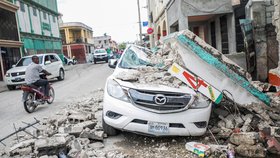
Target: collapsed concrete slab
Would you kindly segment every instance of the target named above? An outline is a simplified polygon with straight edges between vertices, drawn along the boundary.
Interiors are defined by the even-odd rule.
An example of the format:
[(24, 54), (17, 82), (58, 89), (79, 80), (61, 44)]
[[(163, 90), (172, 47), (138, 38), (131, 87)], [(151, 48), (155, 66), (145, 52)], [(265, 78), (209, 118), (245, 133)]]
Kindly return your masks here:
[[(172, 34), (168, 36), (162, 40), (163, 43), (168, 45), (180, 55), (182, 59), (183, 63), (183, 67), (190, 71), (195, 75), (200, 78), (206, 81), (213, 87), (224, 93), (228, 97), (233, 101), (241, 105), (252, 103), (264, 103), (269, 106), (271, 101), (270, 97), (263, 93), (253, 86), (250, 82), (250, 76), (244, 69), (240, 67), (230, 60), (217, 50), (208, 44), (193, 33), (188, 30), (184, 30), (184, 31)], [(191, 82), (196, 86), (198, 86), (195, 78)]]

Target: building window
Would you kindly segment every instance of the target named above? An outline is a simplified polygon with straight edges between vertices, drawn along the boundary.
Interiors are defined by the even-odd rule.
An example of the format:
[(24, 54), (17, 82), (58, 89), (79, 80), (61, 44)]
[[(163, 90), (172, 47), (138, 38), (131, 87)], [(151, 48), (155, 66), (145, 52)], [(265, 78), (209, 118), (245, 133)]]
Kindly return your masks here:
[(53, 22), (56, 23), (56, 18), (57, 17), (53, 16)]
[(216, 32), (215, 27), (216, 29), (215, 24), (215, 22), (214, 21), (210, 23), (210, 27), (211, 37), (211, 44), (215, 49), (216, 47)]
[(222, 53), (225, 54), (229, 54), (229, 46), (228, 35), (227, 20), (227, 16), (225, 15), (221, 17), (220, 18), (220, 23), (221, 35), (221, 39)]
[(37, 16), (37, 10), (34, 6), (33, 8), (33, 15), (36, 16)]
[(23, 12), (25, 12), (25, 6), (23, 2), (20, 2), (20, 10)]
[(107, 42), (105, 39), (104, 41), (105, 45)]
[(43, 17), (46, 21), (47, 17), (47, 16), (45, 12), (43, 12)]

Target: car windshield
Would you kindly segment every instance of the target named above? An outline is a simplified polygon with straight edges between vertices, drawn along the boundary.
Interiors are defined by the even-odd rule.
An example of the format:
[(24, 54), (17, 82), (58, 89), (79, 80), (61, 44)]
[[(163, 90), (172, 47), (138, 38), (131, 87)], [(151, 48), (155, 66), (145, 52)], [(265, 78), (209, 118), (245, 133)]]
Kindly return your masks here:
[(106, 50), (102, 49), (97, 49), (99, 50), (95, 50), (95, 54), (106, 53)]
[(122, 59), (119, 65), (121, 68), (130, 69), (135, 69), (142, 66), (156, 66), (152, 64), (150, 63), (149, 54), (150, 56), (152, 52), (147, 49), (143, 48), (133, 47), (133, 50), (132, 47), (129, 47), (125, 52), (123, 55)]
[[(24, 66), (28, 66), (32, 61), (32, 57), (23, 57), (25, 58), (21, 58), (17, 64), (16, 67)], [(39, 64), (43, 63), (42, 62), (42, 56), (38, 56), (39, 58)]]

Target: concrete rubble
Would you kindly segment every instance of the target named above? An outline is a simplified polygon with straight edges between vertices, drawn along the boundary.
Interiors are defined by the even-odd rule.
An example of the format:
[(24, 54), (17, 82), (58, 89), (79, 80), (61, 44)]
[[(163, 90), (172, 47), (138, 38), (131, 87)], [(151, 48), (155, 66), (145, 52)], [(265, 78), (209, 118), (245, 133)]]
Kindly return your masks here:
[[(204, 42), (192, 33), (187, 31), (188, 32), (181, 33), (191, 38), (196, 44), (200, 45), (203, 49), (229, 68), (230, 73), (234, 73), (242, 77), (247, 83), (248, 87), (243, 87), (251, 93), (256, 92), (255, 95), (256, 99), (252, 99), (253, 101), (246, 104), (239, 104), (225, 94), (222, 102), (214, 107), (209, 124), (209, 129), (214, 135), (215, 139), (218, 139), (218, 143), (233, 147), (235, 154), (246, 157), (265, 157), (271, 153), (267, 146), (268, 140), (261, 140), (258, 132), (267, 127), (273, 129), (277, 129), (277, 132), (271, 132), (271, 137), (275, 138), (274, 141), (278, 145), (280, 121), (279, 113), (280, 107), (280, 98), (276, 94), (277, 88), (268, 83), (262, 83), (258, 81), (251, 81), (251, 76), (247, 72), (225, 57), (218, 51)], [(121, 76), (118, 79), (144, 84), (146, 83), (158, 85), (159, 84), (171, 87), (176, 87), (185, 86), (183, 82), (172, 76), (167, 71), (170, 66), (174, 63), (176, 63), (183, 67), (187, 65), (184, 60), (183, 56), (184, 52), (180, 51), (178, 44), (164, 40), (149, 57), (151, 63), (153, 67), (149, 66), (141, 67), (136, 70), (134, 70), (131, 76), (127, 73), (125, 77)], [(227, 154), (225, 151), (219, 155)], [(277, 152), (273, 153), (280, 153), (280, 148)], [(261, 100), (254, 102), (254, 101), (259, 99)]]
[(112, 152), (114, 151), (105, 152), (101, 151), (104, 147), (103, 140), (105, 135), (102, 129), (101, 121), (96, 119), (95, 114), (102, 112), (103, 90), (100, 89), (92, 93), (94, 94), (89, 97), (85, 97), (67, 107), (53, 116), (40, 121), (43, 123), (31, 132), (39, 139), (34, 139), (32, 136), (28, 135), (21, 136), (18, 143), (15, 139), (14, 144), (8, 150), (0, 152), (0, 157), (29, 157), (52, 158), (73, 157), (87, 158), (90, 157), (126, 157), (120, 151)]

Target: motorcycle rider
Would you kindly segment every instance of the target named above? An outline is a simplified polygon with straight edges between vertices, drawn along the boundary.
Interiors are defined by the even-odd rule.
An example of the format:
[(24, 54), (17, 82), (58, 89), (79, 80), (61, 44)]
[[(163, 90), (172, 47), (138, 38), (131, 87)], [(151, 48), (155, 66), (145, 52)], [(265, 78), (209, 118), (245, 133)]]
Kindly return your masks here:
[(48, 85), (49, 83), (47, 79), (41, 79), (40, 76), (40, 72), (42, 72), (46, 75), (50, 75), (52, 74), (45, 70), (44, 70), (40, 64), (39, 66), (39, 57), (35, 55), (33, 56), (32, 57), (32, 63), (29, 64), (26, 70), (25, 75), (25, 80), (27, 84), (32, 84), (39, 87), (41, 86), (43, 90), (44, 94), (44, 95), (43, 99), (45, 100), (49, 99), (49, 95), (48, 97), (49, 92)]

